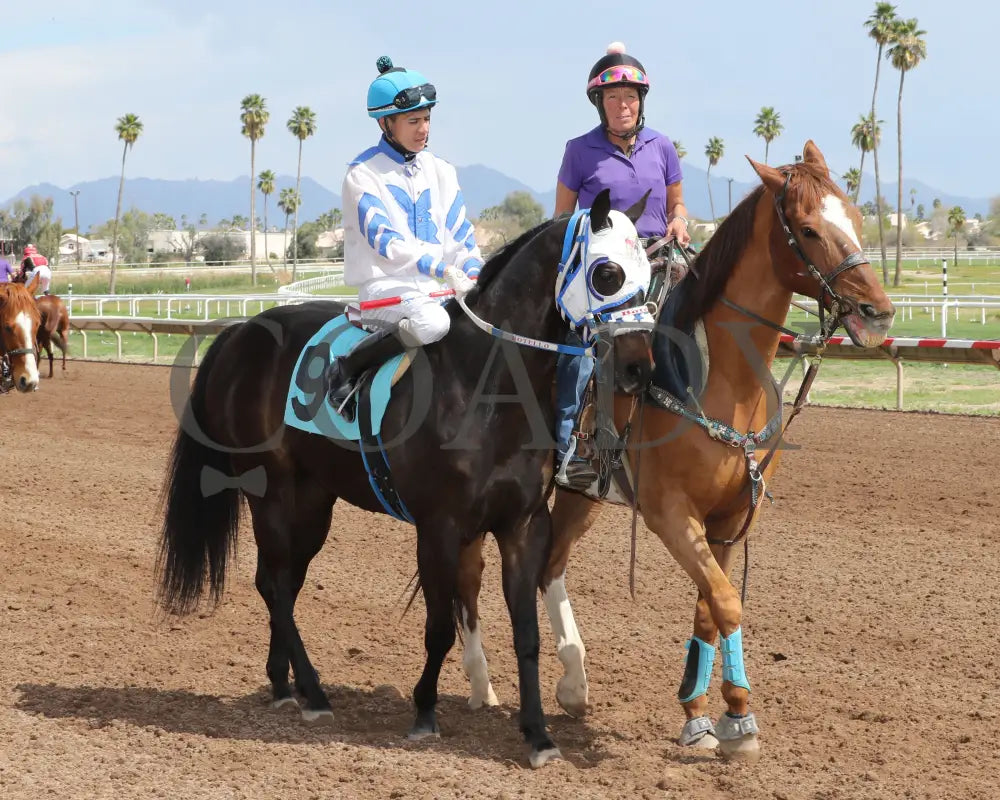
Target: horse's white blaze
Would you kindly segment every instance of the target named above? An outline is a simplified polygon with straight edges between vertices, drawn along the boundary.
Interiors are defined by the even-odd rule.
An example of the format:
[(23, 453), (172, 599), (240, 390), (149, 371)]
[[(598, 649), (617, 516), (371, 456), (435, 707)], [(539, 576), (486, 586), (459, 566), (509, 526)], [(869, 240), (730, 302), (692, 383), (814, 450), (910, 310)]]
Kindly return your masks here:
[(557, 698), (561, 705), (569, 711), (572, 709), (581, 710), (587, 705), (588, 689), (584, 663), (586, 651), (577, 627), (565, 586), (565, 573), (552, 581), (544, 593), (543, 597), (557, 643), (557, 654), (564, 667), (564, 676), (559, 682), (557, 690)]
[(477, 709), (483, 706), (498, 706), (498, 701), (490, 681), (488, 670), (488, 666), (482, 644), (481, 627), (481, 619), (474, 631), (469, 628), (467, 617), (467, 611), (462, 609), (462, 629), (464, 645), (463, 660), (463, 667), (470, 681), (471, 687), (469, 701), (470, 708)]
[[(23, 337), (20, 347), (33, 347), (33, 338), (31, 330), (31, 321), (27, 313), (22, 311), (15, 318), (15, 326), (21, 329)], [(33, 353), (29, 353), (25, 355), (25, 370), (29, 382), (37, 384), (39, 380), (39, 375), (36, 360)]]
[(853, 225), (847, 213), (846, 207), (842, 199), (830, 193), (824, 198), (822, 206), (822, 215), (825, 220), (842, 231), (852, 244), (860, 250), (861, 246)]

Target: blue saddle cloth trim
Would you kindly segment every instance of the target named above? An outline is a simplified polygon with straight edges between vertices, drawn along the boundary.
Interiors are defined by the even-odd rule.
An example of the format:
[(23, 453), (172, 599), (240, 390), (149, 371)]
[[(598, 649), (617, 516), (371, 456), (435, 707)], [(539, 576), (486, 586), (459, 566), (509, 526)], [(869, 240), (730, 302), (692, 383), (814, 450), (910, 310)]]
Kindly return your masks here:
[[(345, 441), (359, 441), (361, 437), (357, 419), (348, 423), (327, 401), (325, 376), (327, 368), (334, 358), (345, 354), (356, 344), (370, 334), (350, 323), (344, 314), (332, 319), (311, 337), (299, 355), (292, 376), (286, 400), (284, 420), (286, 425), (307, 432)], [(371, 402), (373, 433), (379, 434), (383, 417), (390, 398), (393, 377), (404, 355), (397, 355), (379, 368), (371, 384)]]

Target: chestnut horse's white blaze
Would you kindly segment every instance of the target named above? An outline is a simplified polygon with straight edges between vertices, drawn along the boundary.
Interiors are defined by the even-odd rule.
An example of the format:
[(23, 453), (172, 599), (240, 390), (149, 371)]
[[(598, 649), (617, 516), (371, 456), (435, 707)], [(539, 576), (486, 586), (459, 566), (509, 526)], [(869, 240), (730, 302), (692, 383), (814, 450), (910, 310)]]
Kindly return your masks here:
[[(16, 316), (14, 326), (20, 330), (22, 338), (22, 342), (21, 347), (32, 347), (34, 342), (34, 335), (32, 329), (32, 322), (27, 313), (22, 311)], [(29, 385), (37, 385), (39, 381), (39, 374), (36, 359), (34, 353), (27, 353), (25, 356), (25, 363), (24, 367)]]
[(843, 200), (829, 193), (823, 200), (821, 215), (825, 220), (839, 229), (857, 249), (861, 249), (861, 245), (858, 239), (853, 223), (850, 218)]
[(588, 702), (588, 687), (585, 669), (585, 647), (576, 624), (565, 585), (565, 573), (552, 581), (543, 592), (543, 598), (555, 638), (558, 656), (564, 667), (564, 675), (560, 678), (557, 688), (557, 699), (561, 707), (572, 716), (581, 716), (586, 713)]
[(468, 703), (471, 709), (478, 709), (484, 706), (493, 707), (499, 704), (489, 678), (488, 667), (482, 643), (481, 625), (477, 624), (475, 630), (469, 630), (468, 613), (463, 607), (462, 612), (462, 635), (464, 644), (463, 657), (463, 668), (470, 681), (471, 689)]

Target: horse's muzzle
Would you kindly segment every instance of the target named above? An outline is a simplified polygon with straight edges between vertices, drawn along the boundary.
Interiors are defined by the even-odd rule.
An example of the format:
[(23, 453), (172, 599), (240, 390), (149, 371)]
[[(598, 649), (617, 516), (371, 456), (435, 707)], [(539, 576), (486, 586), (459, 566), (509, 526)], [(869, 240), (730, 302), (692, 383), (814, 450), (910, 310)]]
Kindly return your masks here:
[(641, 394), (651, 379), (654, 365), (651, 347), (651, 333), (647, 330), (631, 332), (614, 337), (615, 379), (617, 389), (629, 395)]

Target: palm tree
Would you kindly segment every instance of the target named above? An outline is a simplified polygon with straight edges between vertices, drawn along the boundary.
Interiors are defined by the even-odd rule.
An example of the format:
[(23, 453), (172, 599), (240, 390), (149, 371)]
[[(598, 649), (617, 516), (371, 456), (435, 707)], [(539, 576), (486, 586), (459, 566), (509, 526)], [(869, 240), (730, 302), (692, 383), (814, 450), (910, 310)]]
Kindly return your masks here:
[[(866, 153), (874, 151), (880, 142), (882, 120), (876, 120), (870, 115), (859, 115), (859, 122), (852, 127), (852, 144), (861, 150), (861, 159), (858, 172), (863, 176), (863, 167)], [(859, 180), (854, 200), (854, 204), (858, 202), (861, 185)]]
[(264, 134), (264, 130), (269, 118), (265, 100), (260, 94), (249, 94), (241, 101), (241, 114), (240, 118), (242, 126), (241, 134), (250, 140), (251, 146), (250, 193), (250, 243), (251, 277), (252, 284), (256, 284), (256, 278), (255, 213), (255, 144)]
[(849, 168), (843, 175), (846, 185), (846, 190), (849, 196), (854, 196), (856, 201), (856, 195), (860, 184), (861, 176), (860, 170), (857, 168)]
[(722, 139), (718, 137), (711, 137), (705, 149), (705, 154), (708, 158), (709, 164), (707, 175), (711, 211), (714, 224), (716, 219), (714, 211), (714, 203), (712, 195), (710, 180), (710, 173), (711, 167), (716, 165), (724, 154), (724, 143)]
[(954, 206), (948, 212), (948, 220), (949, 228), (954, 240), (954, 256), (953, 267), (957, 267), (958, 238), (959, 234), (963, 232), (966, 220), (966, 216), (964, 210), (959, 206)]
[(900, 78), (897, 109), (898, 178), (896, 263), (894, 279), (894, 286), (899, 286), (901, 278), (901, 248), (902, 240), (901, 221), (903, 196), (902, 117), (902, 100), (905, 74), (917, 66), (927, 55), (925, 38), (926, 31), (919, 29), (918, 21), (914, 18), (897, 22), (893, 30), (893, 42), (886, 56), (894, 67), (900, 71)]
[(258, 175), (257, 189), (260, 190), (264, 197), (264, 218), (265, 252), (266, 263), (274, 274), (274, 269), (270, 262), (268, 241), (267, 206), (268, 196), (274, 191), (276, 178), (275, 173), (270, 170), (264, 170)]
[[(877, 51), (876, 70), (870, 116), (872, 120), (876, 120), (876, 101), (882, 56), (885, 45), (890, 42), (894, 25), (896, 20), (895, 6), (887, 2), (878, 2), (873, 13), (864, 24), (868, 31), (869, 36), (875, 41), (878, 47)], [(888, 284), (888, 274), (886, 262), (886, 251), (883, 230), (883, 223), (881, 203), (881, 191), (878, 156), (878, 140), (876, 139), (873, 155), (876, 181), (876, 206), (883, 277), (883, 282)]]
[[(304, 140), (316, 132), (316, 119), (315, 114), (308, 106), (299, 106), (294, 109), (287, 123), (287, 128), (298, 140), (298, 163), (296, 187), (296, 194), (301, 205), (301, 168), (302, 148)], [(293, 239), (293, 271), (292, 276), (294, 281), (297, 270), (297, 243), (298, 205), (294, 216)]]
[(316, 222), (322, 231), (334, 231), (340, 227), (342, 223), (342, 211), (338, 208), (334, 208), (322, 214), (317, 218)]
[(682, 143), (678, 140), (673, 140), (672, 143), (675, 149), (677, 156), (679, 160), (683, 160), (688, 154)]
[(284, 229), (286, 246), (283, 248), (284, 252), (284, 267), (287, 272), (287, 257), (288, 253), (287, 240), (289, 218), (291, 214), (296, 213), (299, 205), (297, 192), (290, 188), (285, 188), (280, 191), (278, 204), (279, 208), (285, 215), (285, 225)]
[(780, 113), (775, 111), (774, 107), (762, 107), (754, 122), (753, 134), (765, 140), (765, 165), (768, 161), (769, 147), (771, 141), (778, 137), (783, 129), (783, 125), (780, 121)]
[(140, 135), (143, 129), (143, 124), (137, 115), (130, 113), (118, 118), (115, 127), (119, 140), (124, 141), (120, 182), (112, 239), (112, 260), (109, 285), (109, 293), (114, 295), (116, 287), (116, 266), (118, 251), (117, 233), (120, 216), (124, 184), (125, 164), (127, 154)]

